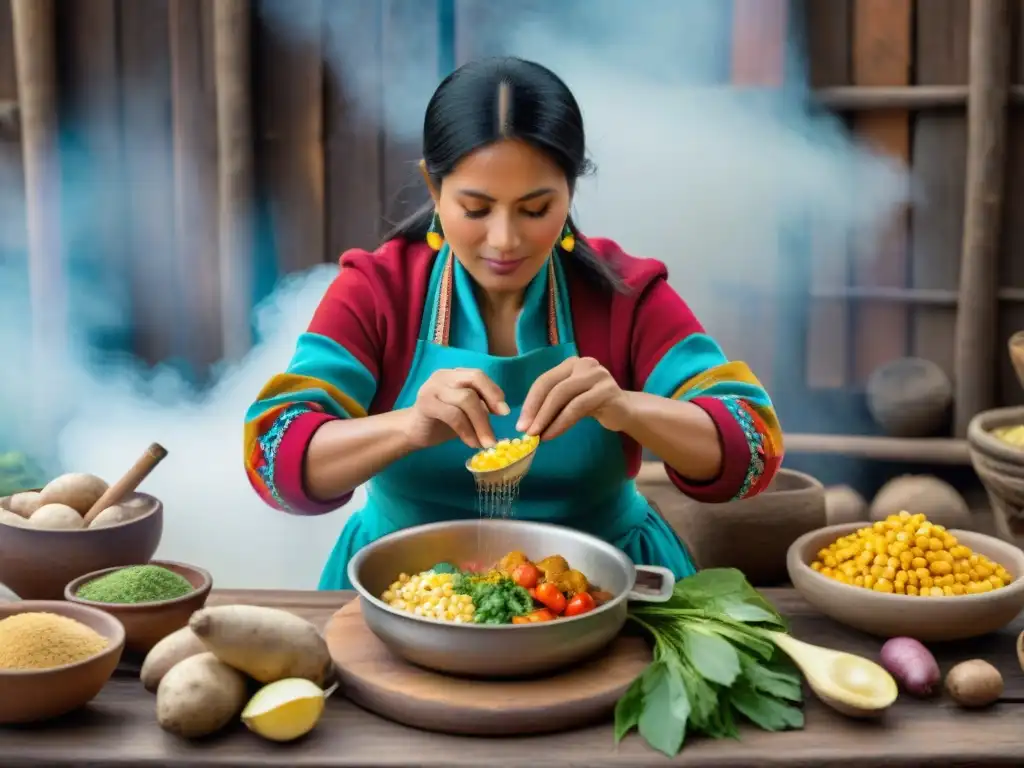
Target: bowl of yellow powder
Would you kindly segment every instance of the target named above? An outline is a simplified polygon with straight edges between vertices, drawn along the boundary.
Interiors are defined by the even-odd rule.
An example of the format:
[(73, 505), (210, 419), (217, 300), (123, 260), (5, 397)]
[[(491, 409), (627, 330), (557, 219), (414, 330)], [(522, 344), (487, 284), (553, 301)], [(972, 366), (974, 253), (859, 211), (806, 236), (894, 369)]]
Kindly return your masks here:
[(121, 658), (125, 640), (124, 626), (116, 617), (92, 607), (60, 601), (20, 601), (0, 604), (0, 725), (32, 723), (58, 717), (82, 707), (97, 696), (112, 676)]
[(192, 565), (169, 561), (153, 561), (143, 564), (104, 569), (81, 576), (66, 585), (64, 595), (67, 601), (102, 610), (117, 618), (124, 626), (126, 635), (125, 648), (131, 654), (145, 654), (163, 638), (186, 625), (192, 613), (204, 606), (212, 587), (212, 577), (206, 570)]

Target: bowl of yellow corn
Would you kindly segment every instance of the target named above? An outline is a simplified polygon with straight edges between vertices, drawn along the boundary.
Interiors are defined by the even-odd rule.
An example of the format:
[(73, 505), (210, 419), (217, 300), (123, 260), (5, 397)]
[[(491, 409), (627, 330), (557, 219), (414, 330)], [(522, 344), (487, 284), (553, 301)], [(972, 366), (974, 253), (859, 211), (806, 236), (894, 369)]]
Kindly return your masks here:
[(806, 534), (795, 541), (787, 553), (787, 569), (793, 586), (812, 606), (838, 622), (873, 635), (884, 637), (907, 636), (929, 642), (959, 640), (991, 633), (1010, 623), (1024, 607), (1024, 551), (996, 538), (970, 531), (950, 530), (929, 521), (926, 516), (905, 511), (869, 525), (860, 522), (827, 527)]

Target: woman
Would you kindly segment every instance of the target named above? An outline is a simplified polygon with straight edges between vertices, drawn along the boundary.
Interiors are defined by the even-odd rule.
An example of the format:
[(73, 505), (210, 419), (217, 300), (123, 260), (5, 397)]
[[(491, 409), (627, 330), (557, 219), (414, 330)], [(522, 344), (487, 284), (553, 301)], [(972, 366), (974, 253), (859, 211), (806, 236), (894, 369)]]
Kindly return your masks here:
[(695, 571), (683, 544), (635, 488), (643, 447), (662, 458), (674, 485), (694, 499), (716, 502), (752, 496), (767, 486), (782, 459), (782, 439), (769, 397), (743, 362), (729, 362), (670, 286), (663, 263), (628, 256), (611, 240), (582, 237), (569, 215), (575, 182), (586, 169), (583, 119), (572, 93), (556, 75), (538, 64), (512, 57), (468, 63), (444, 79), (430, 101), (425, 115), (422, 170), (433, 204), (398, 227), (375, 252), (347, 251), (287, 369), (269, 381), (245, 416), (245, 460), (250, 482), (268, 504), (295, 514), (321, 514), (344, 506), (357, 486), (367, 483), (367, 504), (349, 519), (321, 576), (320, 589), (350, 588), (346, 567), (355, 551), (385, 534), (417, 524), (477, 516), (477, 493), (464, 463), (478, 449), (523, 432), (541, 437), (532, 467), (522, 482), (514, 517), (553, 522), (581, 529), (617, 545), (637, 563), (667, 566), (679, 579)]

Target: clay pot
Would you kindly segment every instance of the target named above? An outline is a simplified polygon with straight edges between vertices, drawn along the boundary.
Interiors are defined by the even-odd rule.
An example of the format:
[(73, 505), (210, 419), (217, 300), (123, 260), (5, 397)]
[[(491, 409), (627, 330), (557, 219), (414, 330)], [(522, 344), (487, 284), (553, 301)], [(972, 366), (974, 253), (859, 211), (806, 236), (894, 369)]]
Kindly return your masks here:
[(655, 501), (664, 517), (686, 543), (697, 568), (732, 567), (742, 571), (753, 586), (771, 586), (787, 582), (786, 554), (789, 547), (799, 536), (826, 525), (825, 489), (819, 481), (807, 474), (782, 468), (765, 491), (752, 498), (717, 504), (697, 502), (682, 495), (667, 479), (656, 487), (641, 483), (641, 491)]
[(924, 514), (930, 522), (952, 528), (973, 529), (973, 519), (968, 505), (960, 493), (950, 484), (936, 477), (927, 475), (904, 475), (889, 481), (877, 493), (871, 505), (869, 519), (873, 521), (881, 520), (905, 510), (913, 514)]
[(933, 435), (945, 425), (953, 396), (952, 383), (943, 369), (933, 362), (920, 358), (903, 358), (882, 365), (873, 372), (867, 383), (867, 406), (874, 420), (888, 435), (896, 437), (924, 437)]
[(826, 520), (828, 526), (857, 522), (863, 522), (868, 520), (868, 504), (862, 495), (848, 485), (829, 486), (825, 490)]
[(1000, 538), (1024, 547), (1024, 450), (1005, 443), (992, 435), (991, 431), (997, 428), (1024, 424), (1024, 406), (984, 411), (973, 418), (968, 427), (967, 439), (973, 467), (984, 485), (993, 508), (996, 530)]
[(1008, 348), (1011, 361), (1019, 381), (1024, 387), (1024, 331), (1019, 331), (1011, 336), (1008, 343)]

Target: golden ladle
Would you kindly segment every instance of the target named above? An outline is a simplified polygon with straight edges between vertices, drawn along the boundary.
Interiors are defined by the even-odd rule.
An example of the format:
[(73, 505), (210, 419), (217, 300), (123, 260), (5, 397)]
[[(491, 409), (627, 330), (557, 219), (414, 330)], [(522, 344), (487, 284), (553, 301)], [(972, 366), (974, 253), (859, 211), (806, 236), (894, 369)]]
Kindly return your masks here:
[(496, 487), (513, 484), (525, 476), (531, 465), (536, 451), (536, 445), (527, 454), (503, 467), (495, 469), (477, 469), (472, 466), (473, 459), (478, 453), (466, 461), (465, 465), (467, 470), (473, 475), (478, 487)]
[(866, 658), (853, 654), (815, 646), (796, 639), (786, 633), (772, 632), (771, 636), (776, 645), (785, 652), (802, 672), (810, 687), (822, 702), (843, 714), (853, 717), (866, 718), (879, 716), (894, 703), (898, 695), (898, 687), (894, 678), (880, 665)]

